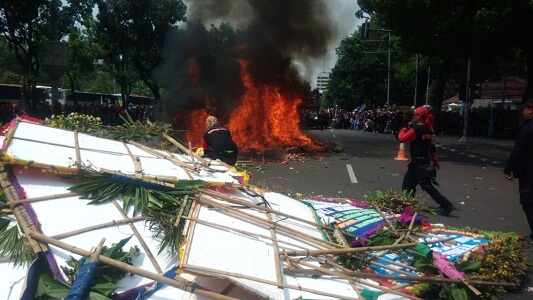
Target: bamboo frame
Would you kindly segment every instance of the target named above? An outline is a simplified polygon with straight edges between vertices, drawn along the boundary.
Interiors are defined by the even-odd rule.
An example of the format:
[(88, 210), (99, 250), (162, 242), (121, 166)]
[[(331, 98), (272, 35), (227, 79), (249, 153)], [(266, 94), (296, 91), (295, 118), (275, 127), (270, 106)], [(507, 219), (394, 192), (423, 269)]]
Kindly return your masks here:
[[(49, 142), (46, 142), (38, 140), (25, 138), (17, 137), (18, 138), (13, 138), (15, 139), (23, 141), (33, 142), (43, 144), (61, 147), (64, 148), (75, 149), (75, 146), (61, 144)], [(126, 155), (126, 154), (119, 152), (110, 151), (106, 150), (99, 150), (91, 148), (87, 148), (79, 147), (80, 150), (84, 150), (96, 152), (107, 153), (111, 155), (116, 155), (121, 156)]]
[[(274, 260), (276, 275), (277, 282), (280, 284), (283, 283), (281, 265), (279, 253), (279, 248), (276, 237), (276, 232), (274, 228), (270, 228), (270, 232), (273, 245), (272, 244), (274, 255)], [(269, 222), (273, 222), (272, 220), (272, 216), (268, 211), (266, 214)]]
[(103, 245), (106, 239), (107, 238), (102, 238), (100, 242), (93, 253), (89, 256), (91, 262), (97, 262), (103, 248)]
[[(461, 284), (462, 280), (439, 277), (431, 277), (408, 275), (402, 276), (382, 274), (351, 271), (346, 269), (339, 271), (345, 275), (350, 276), (364, 278), (370, 278), (390, 280), (399, 280), (417, 282), (444, 283), (442, 284)], [(321, 271), (313, 269), (295, 268), (284, 268), (284, 273), (288, 275), (328, 275)], [(512, 288), (516, 287), (516, 284), (507, 282), (478, 281), (477, 281), (470, 281), (471, 284), (482, 286), (499, 286)]]
[(18, 204), (27, 203), (32, 203), (36, 202), (52, 200), (56, 200), (62, 198), (75, 197), (79, 196), (79, 194), (71, 192), (66, 193), (58, 194), (30, 198), (8, 201), (6, 204), (10, 206)]
[[(189, 213), (193, 217), (189, 220), (191, 224), (184, 226), (184, 234), (188, 240), (192, 240), (194, 236), (196, 226), (192, 226), (197, 222), (193, 219), (197, 219), (201, 206), (193, 197), (193, 205), (191, 206), (191, 210)], [(189, 252), (191, 247), (192, 243), (188, 242), (186, 242), (183, 251), (181, 259), (181, 261), (188, 261)]]
[(377, 211), (380, 216), (386, 223), (389, 228), (396, 234), (397, 234), (397, 230), (396, 229), (388, 219), (379, 208), (378, 206), (373, 206), (373, 208)]
[(286, 288), (290, 289), (303, 291), (319, 295), (331, 297), (339, 299), (352, 300), (360, 300), (359, 298), (347, 297), (327, 292), (320, 291), (312, 289), (299, 286), (292, 285), (284, 283), (280, 284), (274, 281), (268, 280), (262, 278), (250, 276), (238, 273), (230, 272), (204, 267), (185, 264), (181, 265), (181, 269), (188, 271), (202, 272), (206, 272), (239, 278), (250, 280), (279, 287), (280, 288)]
[[(419, 213), (415, 212), (412, 218), (408, 229), (407, 232), (400, 236), (393, 244), (394, 245), (401, 243), (402, 240), (406, 238), (409, 238), (409, 235), (414, 225), (414, 223), (418, 214)], [(383, 251), (376, 256), (381, 257), (390, 251), (390, 249), (386, 249), (388, 250)], [(412, 240), (410, 240), (413, 242), (416, 242)], [(392, 224), (389, 225), (392, 226)], [(380, 214), (381, 216), (381, 211)]]
[(78, 130), (74, 131), (74, 141), (75, 145), (76, 161), (76, 166), (80, 171), (82, 167), (81, 155), (80, 151), (78, 135)]
[(36, 230), (36, 226), (32, 222), (32, 221), (26, 209), (22, 205), (18, 205), (13, 208), (13, 212), (22, 231), (25, 234), (32, 249), (35, 254), (48, 251), (48, 247), (44, 244), (40, 243), (29, 236), (28, 233), (34, 230)]
[(324, 229), (334, 231), (334, 229), (316, 222), (313, 222), (285, 213), (265, 207), (259, 206), (249, 201), (232, 196), (207, 189), (201, 189), (200, 192), (208, 195), (214, 197), (222, 199), (232, 203), (242, 205), (256, 209), (262, 211), (267, 212), (287, 218), (290, 218), (297, 221), (310, 225), (319, 229)]
[(400, 267), (412, 270), (413, 271), (417, 271), (418, 273), (418, 269), (414, 267), (410, 266), (409, 265), (394, 261), (381, 257), (378, 259), (381, 260), (390, 264), (394, 264)]
[(391, 293), (397, 295), (410, 299), (414, 299), (417, 300), (421, 298), (416, 297), (403, 293), (397, 291), (380, 285), (368, 282), (363, 282), (360, 278), (356, 278), (345, 275), (339, 272), (334, 271), (311, 264), (300, 260), (297, 260), (290, 258), (291, 262), (303, 265), (323, 272), (328, 275), (337, 276), (346, 280), (350, 281), (354, 281), (360, 284), (368, 286), (379, 290), (383, 292)]
[[(415, 232), (412, 234), (419, 237), (441, 238), (438, 235), (425, 233)], [(457, 242), (453, 240), (452, 240), (445, 243), (443, 244), (450, 245), (457, 245)]]
[(122, 144), (128, 153), (134, 165), (135, 173), (135, 178), (140, 179), (143, 177), (142, 174), (142, 169), (139, 156), (137, 156), (133, 155), (130, 149), (126, 143), (122, 142)]
[[(348, 248), (333, 249), (319, 250), (294, 251), (288, 251), (286, 255), (293, 256), (309, 256), (331, 254), (343, 254), (363, 252), (370, 251), (376, 251), (390, 249), (397, 249), (413, 247), (419, 243), (408, 243), (404, 244), (368, 247)], [(452, 239), (453, 238), (444, 238), (438, 240), (426, 242), (425, 244), (429, 244), (438, 243)]]
[[(141, 245), (141, 246), (146, 253), (146, 255), (152, 263), (154, 267), (159, 274), (163, 274), (163, 270), (162, 270), (147, 244), (146, 243), (137, 229), (132, 222), (127, 222), (127, 223), (131, 229)], [(129, 219), (129, 218), (125, 212), (116, 200), (112, 200), (112, 202), (124, 219)]]
[[(187, 153), (190, 151), (186, 147), (173, 138), (166, 134), (163, 134), (163, 137), (169, 141), (176, 146), (185, 153)], [(208, 166), (210, 165), (208, 161), (196, 154), (192, 153), (193, 156), (203, 164), (206, 166)]]
[(19, 122), (21, 122), (21, 120), (17, 120), (15, 123), (8, 132), (6, 136), (6, 144), (5, 142), (4, 152), (7, 152), (13, 139), (15, 134), (18, 127)]
[(120, 220), (115, 220), (108, 222), (94, 225), (63, 233), (52, 236), (52, 238), (58, 239), (59, 240), (87, 232), (104, 228), (123, 224), (133, 222), (140, 221), (149, 220), (148, 218), (140, 216), (136, 216), (138, 217), (134, 217)]
[(175, 222), (174, 226), (177, 227), (179, 226), (179, 223), (183, 215), (183, 213), (187, 204), (189, 196), (190, 195), (185, 195), (181, 206), (177, 216)]
[(204, 195), (200, 194), (197, 200), (207, 205), (215, 207), (220, 210), (224, 212), (228, 213), (241, 219), (247, 220), (266, 227), (267, 228), (274, 228), (277, 230), (284, 232), (300, 239), (311, 243), (315, 245), (321, 245), (324, 247), (335, 247), (339, 248), (343, 246), (334, 243), (325, 241), (321, 239), (316, 238), (305, 235), (289, 227), (277, 224), (271, 223), (264, 219), (255, 216), (221, 204), (213, 200), (209, 199)]
[(195, 223), (202, 224), (204, 225), (214, 227), (212, 228), (222, 229), (234, 232), (252, 237), (255, 237), (263, 239), (272, 241), (276, 241), (278, 244), (282, 243), (288, 246), (304, 249), (301, 245), (299, 245), (285, 241), (280, 240), (276, 238), (275, 240), (271, 237), (264, 235), (236, 228), (215, 223), (203, 220), (196, 218), (186, 216), (182, 217), (187, 220), (194, 221)]
[[(26, 236), (29, 244), (35, 254), (47, 251), (48, 247), (44, 244), (37, 241), (28, 236), (28, 232), (36, 229), (36, 227), (24, 206), (20, 204), (16, 204), (10, 206), (16, 219), (19, 226)], [(16, 201), (20, 200), (19, 196), (6, 173), (5, 167), (3, 163), (0, 163), (0, 175), (1, 177), (0, 184), (8, 201)]]
[(142, 168), (139, 156), (133, 156), (132, 158), (133, 160), (135, 172), (135, 178), (137, 178), (139, 179), (143, 177), (142, 172)]
[(338, 226), (339, 225), (335, 223), (333, 224), (334, 228), (333, 236), (336, 238), (337, 242), (345, 247), (349, 247), (349, 243), (348, 242), (344, 236), (341, 230)]
[[(384, 274), (370, 273), (362, 272), (358, 272), (351, 270), (328, 259), (322, 259), (318, 257), (317, 259), (321, 260), (330, 265), (339, 269), (344, 273), (349, 276), (372, 278), (377, 278), (395, 280), (402, 280), (424, 282), (449, 283), (461, 283), (462, 281), (457, 279), (453, 279), (440, 277), (433, 277), (417, 276), (410, 274), (405, 275), (401, 276)], [(516, 284), (512, 283), (504, 282), (478, 281), (472, 281), (477, 285), (491, 285), (495, 286), (516, 287)], [(405, 268), (411, 269), (418, 272), (416, 268), (402, 264), (396, 263), (396, 264)], [(293, 272), (295, 273), (302, 272), (302, 274), (315, 274), (311, 272), (307, 273), (308, 269), (304, 269)]]
[[(157, 281), (193, 294), (208, 297), (209, 299), (232, 300), (238, 300), (238, 299), (213, 292), (205, 289), (205, 288), (195, 285), (195, 283), (177, 276), (172, 279), (166, 277), (162, 275), (147, 271), (113, 259), (105, 256), (100, 255), (98, 258), (100, 262), (143, 277)], [(91, 256), (91, 252), (63, 242), (56, 240), (37, 231), (34, 230), (27, 233), (29, 236), (44, 243), (47, 243), (68, 251), (72, 253), (87, 257)]]
[(371, 261), (370, 264), (381, 268), (387, 270), (388, 270), (404, 275), (411, 275), (411, 273), (391, 267), (392, 266), (385, 265), (377, 262)]
[(134, 141), (129, 140), (127, 143), (131, 144), (145, 151), (150, 153), (155, 156), (169, 161), (183, 168), (191, 180), (194, 178), (186, 171), (188, 170), (195, 171), (193, 172), (197, 172), (200, 170), (192, 168), (189, 164), (183, 162), (176, 158), (169, 155), (160, 153), (156, 151), (152, 148), (146, 146)]
[(188, 145), (189, 148), (188, 149), (189, 151), (188, 152), (191, 158), (191, 159), (193, 166), (194, 169), (198, 169), (196, 165), (196, 163), (192, 148), (191, 142), (189, 142)]
[(191, 148), (187, 148), (176, 140), (166, 134), (163, 134), (164, 139), (165, 138), (180, 149), (182, 151), (187, 154), (188, 153), (191, 157), (191, 162), (192, 160), (193, 164), (195, 159), (201, 162), (202, 165), (212, 172), (226, 172), (222, 170), (218, 170), (211, 168), (211, 163), (202, 157), (194, 153), (191, 146), (188, 146)]

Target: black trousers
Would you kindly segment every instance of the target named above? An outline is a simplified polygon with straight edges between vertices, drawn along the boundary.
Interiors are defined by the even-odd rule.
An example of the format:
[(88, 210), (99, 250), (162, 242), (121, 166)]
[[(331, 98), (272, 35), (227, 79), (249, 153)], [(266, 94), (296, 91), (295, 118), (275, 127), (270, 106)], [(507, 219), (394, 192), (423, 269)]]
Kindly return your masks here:
[(533, 184), (527, 182), (523, 179), (519, 179), (519, 187), (520, 201), (523, 210), (526, 216), (530, 229), (530, 237), (533, 238)]
[(231, 166), (235, 166), (238, 157), (238, 153), (235, 151), (230, 153), (226, 152), (213, 152), (211, 151), (204, 154), (204, 157), (207, 157), (214, 160), (219, 159), (223, 162)]
[(428, 193), (433, 200), (442, 207), (448, 208), (454, 205), (436, 189), (432, 183), (430, 178), (421, 171), (418, 165), (410, 163), (407, 171), (403, 179), (402, 187), (402, 191), (406, 191), (414, 196), (416, 192), (416, 188), (418, 184), (426, 193)]

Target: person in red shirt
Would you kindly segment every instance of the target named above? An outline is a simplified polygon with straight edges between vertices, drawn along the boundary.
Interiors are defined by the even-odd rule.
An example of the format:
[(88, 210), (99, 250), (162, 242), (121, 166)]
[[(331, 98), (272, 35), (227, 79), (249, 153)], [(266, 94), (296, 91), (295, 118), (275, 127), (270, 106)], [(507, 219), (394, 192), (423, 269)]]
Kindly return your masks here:
[(416, 192), (416, 186), (419, 185), (423, 190), (429, 194), (434, 201), (438, 204), (437, 213), (444, 216), (449, 216), (452, 211), (457, 208), (435, 188), (434, 184), (438, 185), (435, 180), (436, 176), (436, 172), (440, 167), (438, 163), (438, 158), (435, 145), (433, 139), (434, 130), (432, 124), (434, 117), (429, 112), (427, 108), (422, 106), (415, 109), (413, 119), (408, 125), (400, 130), (398, 136), (399, 141), (403, 143), (409, 142), (410, 149), (411, 161), (408, 165), (408, 169), (404, 177), (402, 185), (402, 190), (407, 192), (414, 196)]
[(208, 116), (205, 122), (206, 131), (203, 135), (203, 139), (204, 157), (206, 157), (214, 160), (219, 159), (225, 163), (232, 166), (236, 164), (238, 153), (237, 145), (233, 140), (230, 131), (226, 128), (219, 125), (217, 118), (213, 116)]

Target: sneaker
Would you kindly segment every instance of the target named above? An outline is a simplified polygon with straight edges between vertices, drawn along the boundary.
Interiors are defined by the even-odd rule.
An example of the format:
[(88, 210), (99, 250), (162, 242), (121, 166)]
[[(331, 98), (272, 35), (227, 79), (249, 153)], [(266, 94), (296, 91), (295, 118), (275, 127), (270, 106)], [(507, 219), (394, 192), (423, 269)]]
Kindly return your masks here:
[(527, 237), (524, 237), (523, 241), (525, 241), (523, 242), (530, 246), (533, 245), (533, 234), (531, 234)]
[(456, 210), (456, 207), (454, 205), (446, 206), (442, 205), (437, 208), (437, 214), (439, 215), (446, 216), (450, 216), (450, 213), (455, 210)]

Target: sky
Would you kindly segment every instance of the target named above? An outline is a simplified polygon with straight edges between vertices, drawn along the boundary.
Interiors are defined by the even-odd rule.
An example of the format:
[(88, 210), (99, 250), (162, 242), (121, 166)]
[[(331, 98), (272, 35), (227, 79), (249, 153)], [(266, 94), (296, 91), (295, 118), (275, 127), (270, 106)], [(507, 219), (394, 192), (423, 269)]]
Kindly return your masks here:
[[(258, 22), (268, 28), (275, 40), (291, 45), (279, 45), (281, 50), (286, 56), (290, 57), (292, 62), (298, 69), (302, 78), (310, 83), (312, 88), (316, 87), (316, 77), (321, 72), (329, 72), (334, 66), (337, 59), (335, 51), (342, 39), (352, 34), (363, 21), (355, 17), (355, 13), (358, 9), (357, 0), (270, 0), (266, 1), (256, 0), (184, 0), (188, 7), (187, 16), (188, 20), (200, 20), (208, 25), (213, 24), (228, 23), (237, 28), (243, 28), (251, 22)], [(278, 40), (274, 37), (279, 34)]]
[[(352, 34), (362, 24), (363, 20), (355, 18), (355, 13), (358, 9), (357, 0), (182, 0), (187, 6), (187, 18), (192, 19), (199, 19), (208, 25), (212, 24), (217, 25), (223, 22), (228, 23), (238, 28), (246, 26), (250, 23), (254, 14), (248, 6), (255, 6), (256, 13), (262, 9), (272, 9), (267, 6), (282, 6), (273, 8), (273, 12), (278, 12), (284, 16), (293, 16), (297, 20), (316, 20), (314, 21), (301, 21), (301, 23), (315, 23), (317, 35), (328, 35), (321, 40), (318, 51), (309, 54), (309, 50), (299, 52), (293, 49), (286, 54), (298, 69), (303, 79), (309, 82), (312, 88), (316, 87), (317, 75), (322, 72), (330, 72), (335, 65), (337, 58), (335, 51), (342, 39)], [(321, 39), (316, 36), (309, 40), (303, 38), (297, 39), (296, 43), (301, 42), (303, 51), (310, 44)], [(310, 6), (306, 9), (316, 9), (319, 13), (306, 11), (314, 15), (306, 19), (306, 16), (301, 16), (301, 12), (298, 7)], [(292, 31), (287, 31), (298, 36), (298, 24), (293, 24)], [(303, 24), (306, 30), (313, 30), (313, 24)], [(293, 11), (283, 14), (292, 5)], [(282, 22), (278, 33), (284, 30)], [(319, 27), (329, 27), (326, 32)], [(272, 26), (268, 22), (274, 20), (261, 20)], [(268, 19), (268, 12), (262, 16)], [(277, 34), (274, 29), (273, 34)]]

